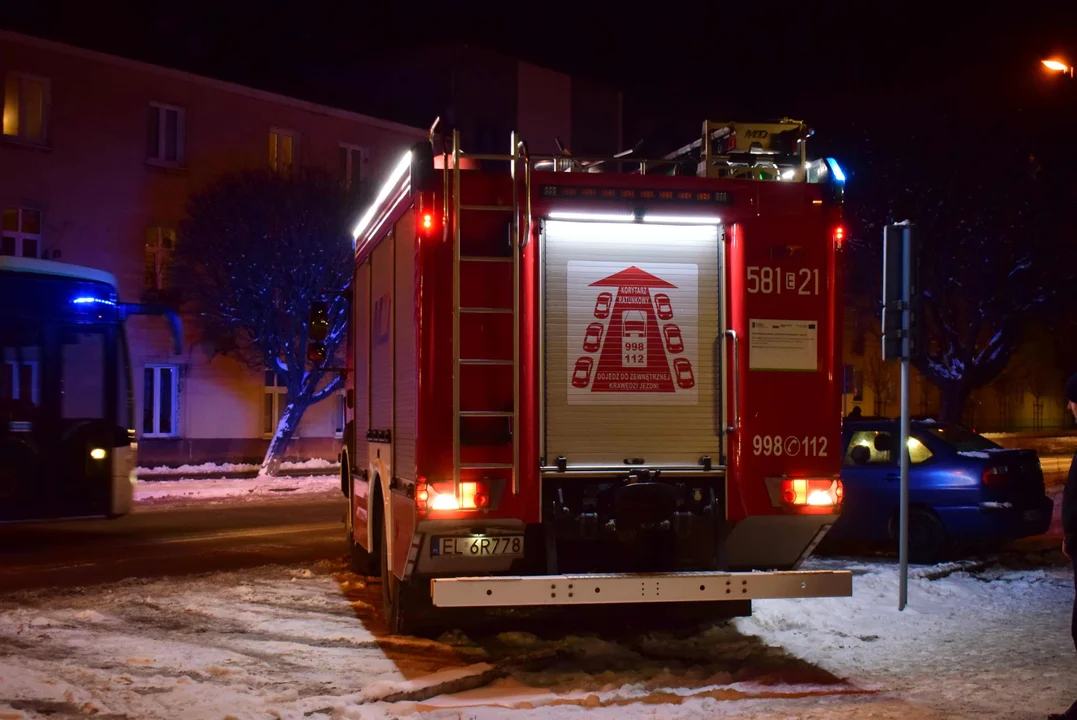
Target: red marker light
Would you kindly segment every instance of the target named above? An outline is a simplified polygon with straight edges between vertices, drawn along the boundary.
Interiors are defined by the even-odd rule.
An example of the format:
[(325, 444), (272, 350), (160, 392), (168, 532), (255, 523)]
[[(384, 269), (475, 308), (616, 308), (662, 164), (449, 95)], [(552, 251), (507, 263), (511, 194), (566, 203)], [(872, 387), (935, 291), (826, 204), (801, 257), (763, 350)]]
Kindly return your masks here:
[(423, 218), (422, 222), (424, 229), (431, 229), (433, 226), (433, 215), (428, 213), (423, 215)]

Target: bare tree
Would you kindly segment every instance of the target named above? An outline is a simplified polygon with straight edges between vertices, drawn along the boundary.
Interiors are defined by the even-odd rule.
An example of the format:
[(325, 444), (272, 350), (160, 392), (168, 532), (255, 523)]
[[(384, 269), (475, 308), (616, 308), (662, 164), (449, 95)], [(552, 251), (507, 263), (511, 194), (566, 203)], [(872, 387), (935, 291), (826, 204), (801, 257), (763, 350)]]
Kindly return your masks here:
[(287, 388), (287, 401), (260, 469), (264, 474), (276, 474), (290, 439), (308, 407), (332, 395), (340, 386), (343, 378), (307, 361), (308, 317), (312, 301), (322, 298), (330, 301), (330, 332), (325, 344), (329, 359), (336, 356), (345, 336), (347, 315), (345, 294), (351, 277), (351, 240), (345, 231), (346, 201), (339, 183), (323, 171), (305, 170), (286, 175), (266, 170), (244, 170), (224, 176), (189, 200), (186, 219), (180, 226), (176, 251), (174, 276), (187, 310), (193, 313), (203, 333), (217, 348), (256, 369), (273, 372)]
[(922, 117), (896, 136), (881, 132), (889, 144), (882, 150), (865, 139), (858, 153), (866, 167), (852, 178), (849, 203), (855, 239), (850, 244), (850, 293), (879, 298), (882, 227), (887, 223), (908, 219), (916, 223), (921, 251), (923, 313), (929, 342), (916, 368), (940, 390), (940, 420), (959, 422), (972, 393), (990, 382), (1003, 371), (1021, 340), (1021, 329), (1027, 320), (1041, 313), (1063, 285), (1060, 272), (1068, 263), (1053, 261), (1063, 249), (1045, 222), (1038, 162), (1028, 154), (1014, 131), (979, 119), (965, 128), (961, 145), (946, 146), (938, 133), (918, 133), (916, 127), (935, 127)]

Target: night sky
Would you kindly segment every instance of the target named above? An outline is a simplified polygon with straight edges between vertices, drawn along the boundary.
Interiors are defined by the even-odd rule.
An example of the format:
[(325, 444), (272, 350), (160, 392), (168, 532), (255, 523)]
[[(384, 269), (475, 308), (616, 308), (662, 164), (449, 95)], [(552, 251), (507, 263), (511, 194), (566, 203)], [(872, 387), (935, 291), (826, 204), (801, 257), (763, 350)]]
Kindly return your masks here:
[(341, 88), (335, 98), (311, 89), (310, 78), (376, 56), (381, 52), (456, 38), (619, 87), (626, 92), (628, 137), (660, 133), (672, 124), (696, 135), (701, 119), (755, 119), (786, 115), (807, 120), (821, 131), (841, 127), (850, 116), (867, 117), (889, 106), (931, 101), (932, 94), (964, 99), (991, 112), (1007, 112), (1054, 92), (1063, 79), (1043, 74), (1037, 60), (1053, 52), (1077, 57), (1077, 3), (1008, 3), (998, 10), (983, 10), (992, 3), (934, 3), (935, 7), (959, 4), (966, 8), (931, 12), (932, 5), (825, 3), (828, 9), (807, 11), (783, 2), (691, 3), (660, 2), (649, 14), (646, 2), (601, 3), (602, 9), (579, 10), (580, 3), (467, 3), (345, 2), (262, 3), (194, 2), (159, 4), (20, 2), (1, 0), (0, 26), (211, 76), (362, 111), (362, 99), (350, 88)]

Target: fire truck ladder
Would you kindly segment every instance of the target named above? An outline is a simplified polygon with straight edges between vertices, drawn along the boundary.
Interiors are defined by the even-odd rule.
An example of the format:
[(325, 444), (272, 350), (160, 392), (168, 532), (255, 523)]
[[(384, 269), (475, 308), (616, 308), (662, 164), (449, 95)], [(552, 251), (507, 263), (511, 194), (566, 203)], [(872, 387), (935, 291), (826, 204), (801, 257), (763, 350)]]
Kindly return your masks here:
[[(459, 131), (454, 131), (452, 156), (453, 308), (453, 478), (456, 495), (459, 500), (461, 473), (471, 471), (510, 471), (512, 475), (512, 493), (519, 493), (519, 441), (520, 327), (520, 255), (529, 232), (530, 216), (530, 164), (525, 143), (512, 133), (510, 154), (472, 154), (461, 151)], [(463, 204), (461, 160), (509, 162), (512, 187), (512, 204)], [(470, 458), (461, 460), (461, 424), (466, 420), (511, 419), (511, 462), (480, 462)], [(487, 307), (461, 305), (462, 269), (467, 266), (469, 278), (481, 267), (481, 275), (490, 279), (511, 268), (512, 276), (512, 307), (502, 305)], [(468, 398), (483, 397), (488, 405), (461, 409), (461, 381), (468, 366), (486, 367), (492, 386), (496, 375), (512, 368), (511, 410), (503, 403), (498, 407), (489, 407), (489, 393), (470, 388)], [(475, 217), (491, 213), (511, 213), (510, 232), (511, 256), (470, 253), (476, 240), (467, 234), (463, 220), (466, 213), (476, 226), (490, 226)], [(488, 350), (484, 354), (492, 357), (476, 356), (471, 352), (461, 358), (461, 325), (470, 330), (468, 338), (484, 334), (487, 322), (497, 322), (492, 316), (511, 316), (513, 343), (511, 360)], [(521, 235), (520, 202), (517, 173), (521, 158), (524, 162), (525, 196), (528, 200), (527, 226)], [(465, 384), (487, 381), (487, 372), (477, 378), (473, 373)], [(477, 193), (469, 192), (469, 200)]]

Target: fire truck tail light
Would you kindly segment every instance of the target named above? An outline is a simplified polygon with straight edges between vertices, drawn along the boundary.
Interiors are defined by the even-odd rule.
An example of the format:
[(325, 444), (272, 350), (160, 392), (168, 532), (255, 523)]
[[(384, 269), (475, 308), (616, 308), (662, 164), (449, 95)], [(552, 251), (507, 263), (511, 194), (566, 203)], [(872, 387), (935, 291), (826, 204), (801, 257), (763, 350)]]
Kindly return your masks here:
[(835, 244), (838, 248), (842, 247), (844, 239), (844, 227), (839, 225), (835, 228), (834, 233), (834, 240)]
[(843, 499), (843, 488), (841, 480), (796, 478), (784, 480), (782, 484), (782, 500), (784, 504), (795, 506), (828, 507), (840, 505)]
[(447, 482), (427, 483), (424, 479), (420, 479), (416, 489), (415, 497), (417, 508), (421, 511), (449, 511), (483, 509), (490, 507), (490, 492), (485, 482), (469, 481), (460, 482), (460, 494), (458, 498), (454, 492), (453, 483)]

